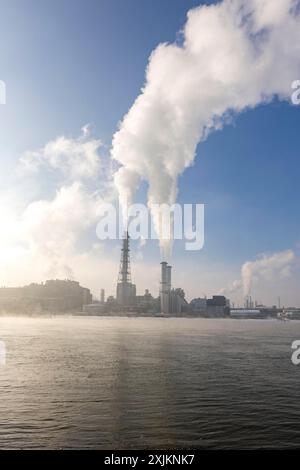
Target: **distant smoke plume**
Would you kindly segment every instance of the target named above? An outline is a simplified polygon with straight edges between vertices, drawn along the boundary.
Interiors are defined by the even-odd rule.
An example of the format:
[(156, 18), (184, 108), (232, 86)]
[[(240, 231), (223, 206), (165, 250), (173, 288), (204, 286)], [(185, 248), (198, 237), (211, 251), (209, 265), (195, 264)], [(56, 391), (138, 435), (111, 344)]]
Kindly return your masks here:
[(219, 295), (226, 295), (233, 294), (237, 292), (242, 288), (243, 284), (241, 280), (235, 280), (232, 284), (219, 290)]
[(226, 295), (235, 293), (239, 291), (243, 288), (244, 295), (249, 295), (254, 284), (260, 281), (273, 281), (277, 279), (282, 279), (291, 276), (291, 270), (296, 258), (294, 252), (291, 250), (287, 250), (270, 255), (262, 254), (257, 260), (245, 262), (242, 266), (241, 271), (241, 279), (235, 281), (229, 286), (220, 290), (220, 294), (224, 294)]
[(189, 11), (182, 35), (182, 43), (160, 44), (151, 54), (146, 73), (146, 82), (140, 94), (124, 118), (113, 138), (112, 156), (121, 166), (114, 179), (122, 202), (132, 200), (141, 180), (148, 181), (148, 203), (150, 208), (155, 203), (172, 203), (176, 200), (178, 176), (193, 163), (198, 143), (204, 140), (211, 131), (222, 128), (231, 115), (269, 101), (276, 95), (281, 99), (289, 99), (291, 92), (291, 82), (300, 75), (300, 29), (299, 2), (294, 0), (224, 0), (218, 4), (198, 7)]
[(244, 292), (244, 294), (249, 295), (251, 290), (252, 283), (256, 281), (263, 280), (271, 281), (275, 278), (281, 279), (287, 277), (291, 274), (291, 266), (295, 258), (294, 252), (291, 250), (276, 253), (270, 256), (262, 255), (262, 257), (255, 261), (249, 261), (243, 264), (241, 272), (242, 274), (242, 281)]

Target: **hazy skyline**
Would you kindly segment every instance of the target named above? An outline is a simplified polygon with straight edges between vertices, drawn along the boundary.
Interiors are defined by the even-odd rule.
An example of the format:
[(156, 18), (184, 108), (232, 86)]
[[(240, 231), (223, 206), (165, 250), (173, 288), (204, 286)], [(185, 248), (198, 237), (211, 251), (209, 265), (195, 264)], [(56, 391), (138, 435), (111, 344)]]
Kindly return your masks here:
[[(0, 21), (1, 80), (5, 81), (7, 89), (7, 104), (0, 107), (1, 194), (0, 285), (18, 285), (54, 277), (72, 277), (98, 295), (103, 286), (108, 294), (115, 294), (120, 252), (120, 242), (99, 242), (96, 236), (99, 202), (103, 200), (113, 201), (117, 195), (112, 179), (118, 165), (109, 158), (112, 140), (120, 122), (139, 94), (145, 79), (145, 70), (150, 53), (161, 43), (167, 42), (182, 46), (182, 30), (189, 9), (208, 2), (172, 0), (144, 2), (133, 0), (90, 1), (85, 3), (66, 0), (46, 2), (3, 0)], [(300, 107), (291, 105), (287, 100), (270, 99), (283, 82), (286, 93), (291, 89), (291, 80), (300, 79), (300, 63), (293, 60), (293, 53), (299, 52), (299, 45), (292, 43), (293, 31), (283, 39), (285, 63), (274, 60), (264, 76), (264, 84), (259, 87), (251, 73), (251, 62), (241, 62), (245, 69), (241, 81), (244, 88), (234, 88), (238, 97), (237, 108), (229, 123), (200, 143), (194, 163), (182, 173), (185, 165), (178, 172), (178, 202), (205, 203), (205, 247), (197, 253), (184, 251), (182, 243), (175, 243), (172, 259), (174, 286), (184, 288), (189, 298), (215, 294), (225, 288), (230, 298), (242, 302), (243, 292), (239, 283), (244, 276), (253, 276), (252, 295), (259, 301), (275, 303), (279, 294), (283, 304), (300, 304), (297, 286), (300, 280), (299, 260), (300, 236), (298, 181), (300, 175), (299, 152), (297, 144)], [(132, 276), (139, 293), (148, 287), (154, 295), (158, 295), (160, 251), (156, 241), (142, 245), (132, 243)], [(144, 181), (135, 196), (135, 201), (146, 202), (147, 185)], [(275, 8), (268, 17), (275, 24), (285, 14)], [(270, 96), (266, 98), (253, 98), (253, 93), (265, 93), (269, 88)], [(203, 68), (209, 68), (208, 57), (203, 61)], [(226, 97), (224, 108), (232, 104)], [(172, 85), (171, 74), (166, 83)], [(249, 99), (241, 95), (249, 91)], [(287, 0), (280, 5), (289, 5), (291, 1)], [(283, 20), (280, 35), (285, 31)], [(278, 66), (283, 75), (278, 78)], [(218, 100), (224, 95), (218, 90)], [(274, 74), (279, 82), (274, 84)]]

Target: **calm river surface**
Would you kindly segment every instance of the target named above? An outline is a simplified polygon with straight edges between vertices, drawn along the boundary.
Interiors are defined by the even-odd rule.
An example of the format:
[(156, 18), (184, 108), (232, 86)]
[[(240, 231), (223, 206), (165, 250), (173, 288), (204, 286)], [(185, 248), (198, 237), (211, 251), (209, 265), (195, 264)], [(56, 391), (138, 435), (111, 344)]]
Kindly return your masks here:
[(291, 363), (291, 342), (300, 338), (300, 321), (281, 322), (274, 320), (236, 320), (84, 317), (16, 318), (0, 317), (0, 340), (6, 343), (6, 363), (0, 366), (0, 448), (66, 448), (84, 449), (219, 448), (285, 448), (300, 447), (300, 367)]

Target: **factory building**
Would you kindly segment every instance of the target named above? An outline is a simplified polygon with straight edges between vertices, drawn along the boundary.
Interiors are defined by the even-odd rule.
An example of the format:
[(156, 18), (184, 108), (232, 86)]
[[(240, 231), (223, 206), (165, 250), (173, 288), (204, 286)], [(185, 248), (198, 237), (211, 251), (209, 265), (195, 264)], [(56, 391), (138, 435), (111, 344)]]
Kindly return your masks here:
[(144, 295), (136, 295), (136, 286), (131, 281), (130, 258), (129, 235), (127, 231), (122, 243), (120, 266), (116, 292), (116, 298), (110, 296), (104, 302), (104, 291), (101, 292), (101, 301), (84, 307), (84, 313), (98, 315), (108, 314), (115, 315), (121, 314), (128, 315), (165, 315), (182, 316), (225, 317), (230, 315), (229, 301), (223, 296), (214, 296), (210, 299), (197, 298), (192, 300), (190, 304), (186, 301), (183, 289), (179, 288), (172, 288), (172, 267), (165, 261), (161, 262), (161, 276), (159, 298), (155, 298), (150, 294), (148, 289), (146, 289)]
[(207, 299), (205, 298), (194, 298), (190, 303), (190, 308), (192, 312), (196, 312), (203, 313), (206, 311), (207, 305)]
[(211, 299), (207, 299), (207, 313), (209, 317), (227, 317), (230, 315), (230, 311), (229, 302), (224, 296), (216, 295)]
[(91, 316), (94, 316), (105, 315), (106, 312), (105, 307), (104, 305), (98, 302), (96, 303), (97, 302), (85, 305), (84, 305), (82, 310), (83, 314)]
[(252, 307), (251, 309), (249, 308), (231, 308), (230, 311), (230, 317), (234, 318), (245, 319), (258, 319), (273, 318), (277, 318), (278, 314), (282, 312), (283, 311), (276, 308), (277, 307), (272, 308), (264, 307)]
[(136, 310), (139, 312), (152, 313), (156, 313), (159, 309), (159, 307), (158, 300), (154, 298), (151, 294), (148, 289), (146, 289), (144, 295), (137, 295), (136, 298)]
[(226, 317), (230, 315), (230, 311), (229, 302), (224, 296), (215, 295), (210, 299), (197, 298), (192, 300), (190, 304), (191, 313), (198, 316), (215, 318), (216, 317)]
[(185, 300), (184, 293), (182, 289), (173, 289), (171, 290), (170, 299), (170, 313), (178, 315), (178, 314), (187, 313), (189, 310), (189, 305), (187, 301)]
[(11, 288), (7, 287), (0, 288), (0, 312), (40, 313), (45, 311), (57, 313), (68, 312), (77, 312), (81, 311), (84, 305), (92, 302), (92, 296), (89, 289), (80, 286), (79, 282), (71, 280), (49, 280), (41, 284), (33, 283), (27, 286)]
[(189, 307), (184, 297), (184, 291), (181, 289), (172, 289), (172, 283), (171, 279), (172, 267), (165, 261), (161, 263), (161, 278), (160, 301), (160, 312), (164, 314), (180, 314), (188, 311)]

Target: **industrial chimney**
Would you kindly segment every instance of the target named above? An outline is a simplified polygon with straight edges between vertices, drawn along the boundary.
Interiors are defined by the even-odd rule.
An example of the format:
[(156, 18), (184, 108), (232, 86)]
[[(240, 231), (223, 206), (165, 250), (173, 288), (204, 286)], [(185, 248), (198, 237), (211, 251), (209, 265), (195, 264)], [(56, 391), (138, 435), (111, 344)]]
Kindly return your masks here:
[(171, 289), (171, 274), (172, 266), (168, 265), (166, 269), (167, 269), (166, 274), (167, 272), (167, 288), (170, 295)]
[(171, 282), (171, 271), (172, 267), (168, 266), (167, 262), (161, 262), (161, 287), (160, 294), (161, 312), (166, 314), (170, 313), (170, 302)]

